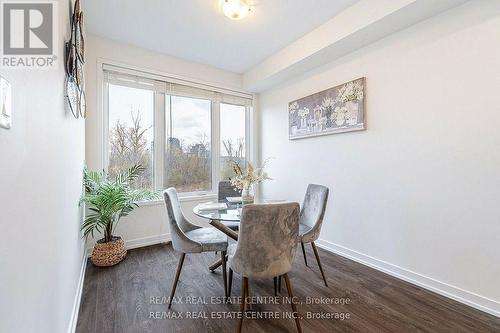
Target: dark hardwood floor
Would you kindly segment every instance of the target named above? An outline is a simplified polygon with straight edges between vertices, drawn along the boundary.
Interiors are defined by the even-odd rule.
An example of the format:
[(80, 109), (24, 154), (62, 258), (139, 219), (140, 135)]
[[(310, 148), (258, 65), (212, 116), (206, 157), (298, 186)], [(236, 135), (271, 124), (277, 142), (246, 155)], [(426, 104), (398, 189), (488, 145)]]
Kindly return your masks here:
[[(208, 265), (218, 257), (213, 253), (187, 254), (176, 292), (182, 303), (173, 303), (171, 311), (167, 309), (169, 294), (180, 254), (174, 252), (170, 244), (166, 244), (131, 250), (125, 260), (115, 267), (99, 268), (88, 262), (77, 328), (78, 333), (175, 332), (235, 332), (238, 320), (234, 317), (239, 310), (238, 299), (241, 281), (238, 275), (234, 274), (232, 293), (235, 301), (231, 304), (211, 304), (211, 296), (219, 303), (224, 293), (220, 267), (215, 273), (209, 273)], [(298, 305), (303, 332), (500, 332), (500, 319), (423, 289), (347, 259), (320, 249), (319, 251), (329, 287), (325, 287), (309, 243), (306, 248), (309, 267), (305, 267), (301, 250), (298, 250), (294, 268), (289, 274), (295, 295), (303, 303)], [(290, 310), (290, 304), (282, 304), (283, 298), (279, 296), (280, 304), (261, 304), (274, 300), (273, 280), (250, 280), (250, 296), (270, 296), (264, 299), (255, 299), (243, 323), (243, 332), (297, 332), (293, 318), (265, 319), (251, 319), (251, 317), (288, 314)], [(348, 302), (348, 304), (307, 304), (307, 297), (312, 297), (315, 301)], [(307, 318), (308, 314), (324, 317), (321, 319)], [(280, 296), (286, 296), (286, 289), (283, 284)], [(217, 319), (221, 316), (234, 316), (229, 319)], [(170, 318), (178, 315), (184, 318)], [(323, 316), (333, 316), (329, 320)]]

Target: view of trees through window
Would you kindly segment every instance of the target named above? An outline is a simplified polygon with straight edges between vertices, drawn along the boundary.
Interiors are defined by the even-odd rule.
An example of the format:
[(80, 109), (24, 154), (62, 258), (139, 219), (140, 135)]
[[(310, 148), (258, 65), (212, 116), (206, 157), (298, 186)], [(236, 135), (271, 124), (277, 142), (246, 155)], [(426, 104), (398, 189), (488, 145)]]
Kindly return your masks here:
[[(163, 179), (163, 188), (174, 187), (180, 192), (199, 192), (212, 190), (212, 100), (187, 97), (165, 95), (165, 145)], [(154, 91), (113, 84), (108, 84), (109, 156), (108, 173), (112, 178), (135, 164), (141, 164), (146, 170), (135, 183), (135, 188), (148, 189), (155, 189), (153, 166), (154, 156)], [(231, 161), (235, 161), (245, 166), (245, 129), (246, 107), (220, 103), (220, 152), (219, 157), (220, 179), (230, 179), (233, 174)]]
[(234, 173), (232, 169), (232, 161), (237, 162), (242, 168), (245, 164), (245, 122), (246, 108), (242, 106), (220, 103), (220, 135), (221, 139), (220, 152), (220, 163), (221, 179), (227, 180), (233, 177)]
[(202, 99), (174, 96), (166, 96), (166, 143), (164, 181), (164, 187), (175, 187), (178, 192), (189, 192), (208, 191), (212, 189), (211, 156), (211, 101)]
[(146, 169), (135, 182), (135, 187), (142, 189), (153, 189), (153, 116), (154, 94), (152, 91), (110, 84), (108, 92), (109, 100), (109, 161), (108, 172), (111, 177), (123, 172), (135, 164), (140, 164)]

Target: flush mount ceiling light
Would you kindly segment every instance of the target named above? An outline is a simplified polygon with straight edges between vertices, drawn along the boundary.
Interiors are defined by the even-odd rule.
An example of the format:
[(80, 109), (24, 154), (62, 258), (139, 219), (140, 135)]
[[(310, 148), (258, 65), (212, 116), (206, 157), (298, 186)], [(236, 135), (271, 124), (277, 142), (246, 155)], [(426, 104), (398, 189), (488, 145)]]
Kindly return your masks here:
[(242, 19), (248, 15), (251, 9), (249, 4), (248, 4), (246, 0), (224, 0), (222, 4), (222, 10), (225, 16), (226, 16), (231, 19), (236, 20)]

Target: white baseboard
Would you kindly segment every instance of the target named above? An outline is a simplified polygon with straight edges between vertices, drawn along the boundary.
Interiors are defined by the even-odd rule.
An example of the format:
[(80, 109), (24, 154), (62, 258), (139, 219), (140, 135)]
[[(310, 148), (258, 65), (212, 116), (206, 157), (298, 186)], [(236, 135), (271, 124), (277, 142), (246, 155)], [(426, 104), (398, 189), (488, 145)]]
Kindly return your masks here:
[(167, 233), (163, 234), (157, 235), (128, 240), (125, 240), (125, 242), (127, 249), (132, 249), (146, 246), (158, 244), (167, 242), (171, 240), (170, 235), (170, 233)]
[(370, 256), (331, 242), (321, 239), (316, 242), (318, 246), (326, 250), (350, 259), (416, 285), (434, 292), (485, 312), (495, 316), (500, 317), (500, 302), (482, 296), (434, 279), (409, 270), (379, 259)]
[[(170, 233), (166, 233), (164, 234), (156, 235), (138, 238), (133, 239), (125, 240), (125, 244), (127, 249), (133, 249), (152, 245), (164, 243), (171, 241)], [(86, 253), (87, 251), (87, 257), (91, 256), (93, 248), (93, 243), (91, 247), (87, 248)]]
[(87, 263), (87, 257), (84, 253), (81, 263), (80, 275), (79, 278), (74, 302), (72, 312), (68, 329), (68, 333), (74, 333), (76, 330), (77, 321), (80, 307), (83, 288), (86, 269)]

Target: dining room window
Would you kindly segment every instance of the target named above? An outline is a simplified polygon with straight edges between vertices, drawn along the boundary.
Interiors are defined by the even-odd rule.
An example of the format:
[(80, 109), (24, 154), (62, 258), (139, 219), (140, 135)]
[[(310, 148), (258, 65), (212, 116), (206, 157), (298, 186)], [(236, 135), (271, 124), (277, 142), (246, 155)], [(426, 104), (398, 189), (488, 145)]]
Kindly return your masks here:
[(154, 139), (154, 133), (153, 110), (154, 100), (153, 91), (125, 85), (108, 84), (108, 175), (114, 178), (117, 175), (124, 172), (133, 165), (138, 164), (142, 165), (145, 169), (133, 184), (134, 188), (151, 190), (154, 186), (153, 181), (153, 165), (154, 155), (153, 151)]
[(135, 164), (140, 164), (146, 169), (135, 184), (136, 188), (145, 189), (162, 190), (169, 187), (175, 187), (180, 196), (192, 196), (216, 193), (218, 181), (229, 179), (232, 175), (231, 161), (237, 162), (244, 167), (248, 158), (250, 125), (250, 115), (252, 111), (252, 95), (235, 92), (186, 81), (155, 75), (143, 75), (132, 70), (123, 70), (111, 65), (103, 65), (103, 148), (103, 167), (112, 177)]
[(220, 105), (220, 178), (223, 180), (227, 180), (233, 177), (234, 173), (232, 169), (233, 163), (238, 163), (241, 167), (245, 167), (246, 161), (246, 110), (245, 106), (222, 103)]
[(180, 96), (166, 96), (166, 142), (164, 172), (164, 188), (175, 187), (178, 192), (205, 192), (212, 190), (212, 160), (211, 137), (211, 100)]

